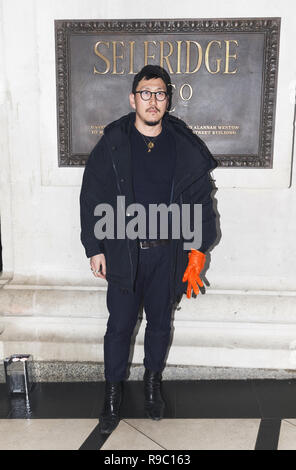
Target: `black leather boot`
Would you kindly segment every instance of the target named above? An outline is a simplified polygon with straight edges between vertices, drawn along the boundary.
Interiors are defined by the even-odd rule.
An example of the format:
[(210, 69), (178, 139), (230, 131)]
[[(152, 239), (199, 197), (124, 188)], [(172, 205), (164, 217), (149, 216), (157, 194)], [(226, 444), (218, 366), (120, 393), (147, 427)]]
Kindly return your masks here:
[(109, 434), (115, 429), (118, 424), (120, 420), (119, 414), (120, 410), (120, 406), (122, 398), (122, 382), (112, 382), (106, 381), (105, 386), (105, 392), (104, 403), (102, 411), (99, 417), (99, 429), (102, 434)]
[(159, 420), (163, 418), (165, 404), (162, 398), (160, 389), (161, 385), (162, 374), (159, 372), (153, 372), (145, 368), (144, 379), (144, 387), (145, 405), (145, 409), (146, 415), (150, 418), (154, 420)]

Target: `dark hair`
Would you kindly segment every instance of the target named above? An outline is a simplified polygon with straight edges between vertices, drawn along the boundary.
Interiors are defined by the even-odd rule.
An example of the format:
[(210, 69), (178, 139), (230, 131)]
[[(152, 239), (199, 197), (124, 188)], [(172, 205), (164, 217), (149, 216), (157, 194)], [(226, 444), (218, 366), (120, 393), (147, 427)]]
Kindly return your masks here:
[(148, 80), (155, 78), (161, 78), (164, 82), (166, 86), (166, 90), (168, 94), (169, 101), (168, 102), (168, 110), (170, 110), (172, 98), (172, 87), (171, 80), (169, 75), (165, 69), (157, 65), (145, 65), (135, 76), (133, 82), (132, 89), (132, 93), (135, 93), (139, 82), (144, 78)]

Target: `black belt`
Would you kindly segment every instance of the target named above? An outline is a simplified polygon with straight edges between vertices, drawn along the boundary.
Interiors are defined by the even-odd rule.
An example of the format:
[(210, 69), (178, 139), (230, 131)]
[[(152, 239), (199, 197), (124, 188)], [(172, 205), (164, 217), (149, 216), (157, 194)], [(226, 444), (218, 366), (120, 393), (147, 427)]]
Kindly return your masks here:
[(139, 241), (140, 245), (140, 248), (145, 249), (154, 247), (162, 245), (165, 245), (169, 243), (169, 240), (165, 239), (166, 240), (145, 240)]

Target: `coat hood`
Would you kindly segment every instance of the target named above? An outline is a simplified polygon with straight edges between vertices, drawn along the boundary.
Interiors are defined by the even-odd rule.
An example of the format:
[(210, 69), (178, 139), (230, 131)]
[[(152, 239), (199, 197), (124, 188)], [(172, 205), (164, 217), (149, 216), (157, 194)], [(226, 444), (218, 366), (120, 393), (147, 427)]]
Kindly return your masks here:
[[(166, 113), (163, 118), (163, 125), (176, 132), (181, 137), (189, 139), (193, 146), (195, 146), (201, 152), (204, 162), (201, 161), (209, 171), (217, 167), (218, 163), (213, 157), (207, 146), (201, 138), (192, 132), (185, 122), (179, 118), (168, 113)], [(107, 125), (104, 130), (104, 133), (108, 139), (112, 139), (117, 136), (119, 138), (129, 134), (130, 126), (135, 123), (136, 112), (132, 112), (116, 120)]]

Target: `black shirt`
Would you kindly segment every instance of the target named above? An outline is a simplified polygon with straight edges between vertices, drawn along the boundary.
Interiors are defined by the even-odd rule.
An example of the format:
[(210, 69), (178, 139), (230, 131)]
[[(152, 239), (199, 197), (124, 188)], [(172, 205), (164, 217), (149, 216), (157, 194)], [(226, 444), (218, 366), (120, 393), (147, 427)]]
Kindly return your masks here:
[[(174, 141), (173, 137), (165, 127), (162, 128), (162, 132), (155, 138), (143, 137), (133, 124), (131, 135), (131, 147), (132, 161), (133, 181), (136, 203), (142, 204), (146, 210), (146, 235), (143, 237), (139, 236), (139, 239), (157, 239), (166, 237), (160, 237), (159, 220), (160, 218), (158, 214), (157, 233), (157, 237), (149, 237), (149, 204), (157, 204), (164, 203), (169, 206), (171, 196), (172, 184), (176, 158)], [(151, 140), (154, 142), (154, 146), (149, 153), (145, 139), (147, 143)]]

